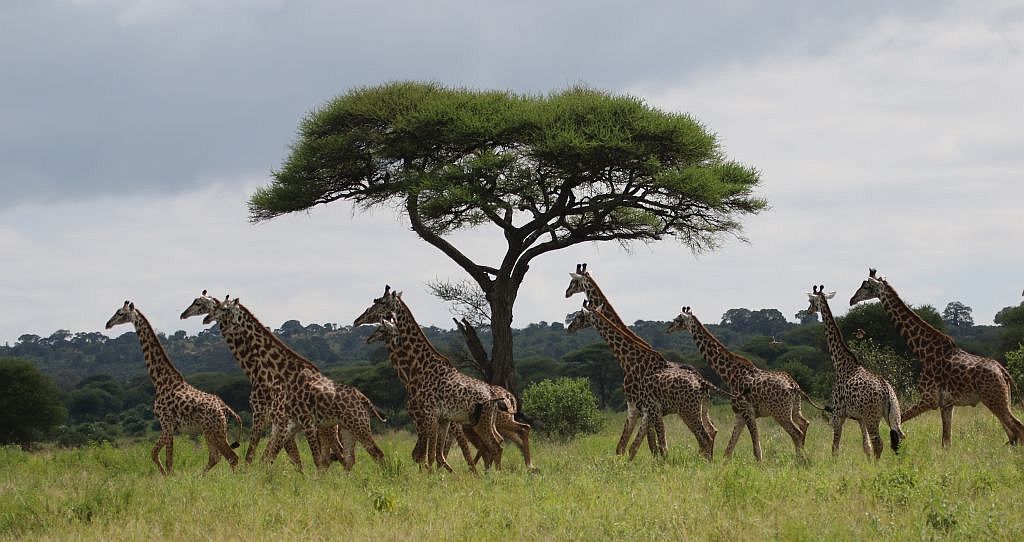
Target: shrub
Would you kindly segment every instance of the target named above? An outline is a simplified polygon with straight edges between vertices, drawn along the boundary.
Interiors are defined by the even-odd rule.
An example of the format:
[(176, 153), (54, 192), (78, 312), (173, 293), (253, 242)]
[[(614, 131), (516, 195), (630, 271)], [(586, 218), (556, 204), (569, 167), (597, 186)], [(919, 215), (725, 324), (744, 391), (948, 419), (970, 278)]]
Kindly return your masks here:
[(523, 393), (523, 411), (537, 421), (535, 429), (538, 433), (552, 438), (569, 439), (582, 434), (593, 434), (599, 432), (603, 424), (603, 418), (597, 406), (597, 401), (590, 388), (588, 378), (559, 378), (555, 380), (544, 380), (527, 387)]
[[(1005, 357), (1007, 364), (1007, 368), (1014, 382), (1016, 389), (1012, 389), (1011, 393), (1018, 396), (1024, 388), (1024, 344), (1022, 344), (1014, 351), (1006, 352)], [(1024, 398), (1018, 397), (1018, 400), (1024, 400)]]
[(900, 354), (891, 347), (879, 344), (869, 338), (852, 340), (847, 345), (864, 367), (888, 380), (901, 400), (905, 402), (916, 395), (916, 384), (913, 369), (916, 361)]

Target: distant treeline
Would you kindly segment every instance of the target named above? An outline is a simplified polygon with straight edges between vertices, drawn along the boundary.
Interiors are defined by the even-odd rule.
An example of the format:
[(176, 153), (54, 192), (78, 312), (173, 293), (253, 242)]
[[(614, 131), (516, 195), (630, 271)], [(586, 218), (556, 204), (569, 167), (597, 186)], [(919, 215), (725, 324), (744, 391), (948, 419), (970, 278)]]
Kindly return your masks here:
[[(69, 425), (63, 429), (65, 443), (144, 433), (153, 429), (151, 406), (153, 391), (135, 332), (127, 332), (113, 339), (97, 332), (74, 333), (61, 329), (48, 337), (23, 334), (15, 344), (0, 347), (0, 358), (27, 359), (56, 383), (69, 414)], [(800, 324), (788, 321), (778, 309), (751, 310), (742, 308), (729, 310), (719, 318), (697, 314), (726, 347), (750, 357), (758, 366), (789, 371), (808, 392), (823, 399), (830, 395), (832, 372), (820, 323), (799, 313)], [(274, 331), (291, 347), (317, 364), (329, 377), (358, 387), (400, 424), (404, 419), (405, 392), (389, 363), (382, 345), (365, 343), (372, 326), (354, 327), (328, 323), (304, 325), (291, 319)], [(587, 376), (601, 408), (624, 409), (621, 370), (607, 347), (592, 329), (569, 335), (561, 322), (541, 322), (514, 331), (518, 389), (544, 379), (562, 376)], [(183, 331), (159, 336), (173, 362), (196, 387), (220, 395), (244, 416), (248, 411), (249, 384), (214, 326), (191, 336)], [(1016, 349), (1024, 338), (1024, 306), (1008, 307), (999, 313), (996, 326), (973, 326), (969, 318), (970, 308), (959, 304), (955, 315), (926, 306), (915, 308), (929, 322), (952, 335), (966, 350), (1003, 360), (1004, 353)], [(868, 344), (911, 380), (918, 370), (901, 338), (877, 303), (856, 306), (838, 321), (848, 342)], [(692, 364), (715, 382), (720, 383), (699, 355), (688, 333), (665, 334), (668, 321), (635, 321), (632, 329), (673, 361)], [(467, 352), (460, 332), (427, 326), (423, 331), (432, 343), (470, 373)], [(491, 339), (488, 329), (478, 330), (486, 347)]]

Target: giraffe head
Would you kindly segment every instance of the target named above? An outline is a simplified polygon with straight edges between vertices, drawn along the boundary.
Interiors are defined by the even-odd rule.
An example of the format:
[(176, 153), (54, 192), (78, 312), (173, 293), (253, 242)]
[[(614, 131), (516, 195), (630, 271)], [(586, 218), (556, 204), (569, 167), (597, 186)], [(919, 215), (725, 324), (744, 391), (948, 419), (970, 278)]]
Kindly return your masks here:
[(219, 324), (222, 329), (226, 326), (240, 322), (242, 314), (239, 297), (232, 299), (226, 295), (224, 301), (217, 303), (206, 315), (203, 320), (203, 324), (209, 324), (215, 321)]
[(134, 324), (136, 316), (136, 310), (133, 303), (127, 300), (126, 299), (123, 306), (116, 311), (113, 315), (106, 323), (106, 329), (110, 329), (116, 325), (124, 324), (130, 322)]
[(685, 306), (681, 310), (680, 314), (671, 322), (667, 329), (666, 333), (672, 333), (681, 330), (685, 330), (692, 333), (697, 325), (699, 325), (689, 306)]
[(825, 293), (823, 284), (820, 286), (812, 286), (812, 293), (807, 293), (810, 304), (806, 312), (809, 314), (820, 313), (824, 304), (826, 303), (828, 299), (832, 299), (836, 294), (836, 292)]
[(206, 290), (204, 289), (200, 297), (195, 298), (191, 304), (180, 314), (180, 319), (186, 319), (193, 316), (203, 315), (207, 314), (217, 306), (221, 302), (213, 297), (208, 295)]
[(884, 287), (884, 279), (876, 277), (876, 269), (872, 268), (869, 271), (869, 276), (867, 280), (863, 281), (861, 286), (855, 293), (850, 300), (851, 306), (859, 302), (881, 297)]
[(583, 263), (584, 264), (577, 264), (575, 273), (570, 273), (570, 283), (565, 293), (565, 297), (568, 298), (575, 294), (585, 292), (585, 286), (587, 274), (586, 267), (587, 264)]
[(372, 333), (366, 339), (366, 343), (380, 342), (386, 344), (392, 343), (399, 337), (399, 332), (393, 317), (389, 318), (382, 318), (379, 323)]
[(596, 313), (600, 311), (600, 306), (596, 306), (586, 299), (582, 304), (582, 309), (567, 315), (565, 323), (567, 332), (574, 333), (580, 330), (595, 326), (597, 317)]
[(361, 325), (374, 323), (386, 319), (393, 313), (397, 312), (400, 308), (400, 304), (401, 292), (391, 290), (389, 285), (386, 285), (384, 292), (382, 296), (374, 299), (371, 305), (359, 316), (354, 321), (353, 325), (357, 326)]

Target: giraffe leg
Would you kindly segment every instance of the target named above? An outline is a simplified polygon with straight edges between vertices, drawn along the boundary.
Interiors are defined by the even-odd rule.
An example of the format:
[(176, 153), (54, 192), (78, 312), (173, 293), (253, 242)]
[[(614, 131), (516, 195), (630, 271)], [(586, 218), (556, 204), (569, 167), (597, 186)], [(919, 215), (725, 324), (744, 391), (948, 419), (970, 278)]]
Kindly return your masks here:
[(833, 412), (831, 418), (831, 424), (833, 431), (832, 453), (833, 457), (837, 455), (840, 447), (841, 439), (843, 430), (843, 426), (845, 422), (845, 416), (841, 416)]
[(905, 422), (929, 410), (938, 408), (938, 403), (936, 399), (933, 395), (922, 395), (921, 399), (909, 409), (901, 414), (901, 421)]
[(634, 459), (642, 441), (645, 437), (649, 437), (648, 433), (649, 431), (649, 422), (647, 413), (642, 413), (639, 418), (638, 425), (639, 429), (631, 445), (630, 445), (628, 457), (631, 462)]
[(439, 468), (443, 468), (449, 472), (454, 472), (454, 470), (447, 461), (443, 451), (441, 444), (447, 436), (448, 428), (451, 422), (448, 420), (444, 420), (438, 423), (437, 431), (430, 445), (430, 449), (432, 450), (434, 459)]
[(265, 413), (261, 411), (253, 414), (253, 425), (251, 431), (249, 443), (245, 456), (245, 462), (250, 465), (254, 460), (257, 447), (262, 437), (262, 433), (268, 424), (265, 419)]
[(859, 423), (862, 435), (862, 447), (865, 454), (870, 460), (873, 456), (873, 452), (871, 439), (869, 431), (868, 426), (863, 420), (860, 420)]
[(342, 465), (346, 471), (351, 471), (355, 462), (355, 438), (351, 431), (344, 429), (339, 429), (340, 441), (342, 450), (337, 451), (342, 459)]
[(942, 422), (942, 447), (947, 449), (950, 445), (951, 437), (951, 431), (953, 408), (952, 404), (941, 408), (940, 411)]
[(655, 415), (655, 429), (657, 434), (658, 446), (658, 453), (662, 458), (667, 457), (667, 448), (668, 450), (666, 431), (664, 421), (662, 415)]
[(173, 445), (174, 443), (173, 434), (170, 434), (166, 444), (165, 451), (165, 462), (166, 474), (169, 475), (172, 473), (173, 465)]
[(529, 440), (532, 429), (528, 424), (520, 423), (512, 419), (500, 429), (503, 435), (517, 445), (522, 453), (526, 467), (530, 470), (534, 470), (535, 468), (532, 463)]
[(882, 440), (879, 433), (879, 426), (880, 420), (875, 420), (874, 422), (867, 424), (868, 431), (868, 435), (870, 438), (875, 461), (880, 459), (883, 449)]
[(151, 451), (151, 458), (158, 468), (160, 473), (165, 476), (169, 474), (161, 463), (159, 456), (160, 450), (173, 438), (171, 434), (166, 431), (162, 431), (154, 446)]
[(718, 431), (709, 414), (710, 409), (709, 406), (709, 399), (705, 398), (701, 401), (700, 408), (700, 413), (702, 424), (713, 442), (715, 440)]
[(1008, 443), (1012, 445), (1016, 445), (1021, 443), (1021, 439), (1024, 438), (1024, 424), (1014, 416), (1008, 392), (982, 397), (982, 402), (996, 417), (1001, 423), (1008, 437)]
[(756, 418), (751, 412), (745, 419), (745, 424), (750, 434), (752, 442), (754, 456), (759, 463), (763, 460), (763, 455)]
[(732, 456), (733, 451), (746, 424), (745, 417), (738, 413), (737, 412), (734, 424), (733, 431), (724, 453), (725, 457), (728, 458)]
[[(797, 455), (803, 458), (803, 439), (804, 435), (800, 430), (799, 426), (790, 417), (774, 416), (776, 420), (791, 437), (793, 441)], [(785, 414), (789, 415), (792, 413), (788, 412)]]
[(202, 472), (204, 474), (212, 468), (219, 462), (221, 453), (216, 443), (217, 434), (210, 432), (204, 432), (203, 436), (208, 450), (208, 461)]
[(627, 445), (636, 427), (640, 414), (639, 410), (634, 403), (630, 402), (627, 405), (627, 414), (622, 433), (619, 440), (616, 450), (616, 455), (623, 455), (626, 451)]
[(801, 400), (799, 396), (797, 396), (794, 401), (794, 402), (791, 414), (793, 420), (801, 432), (801, 448), (805, 444), (807, 431), (810, 424), (809, 420), (803, 416), (801, 409)]
[(713, 457), (713, 439), (707, 431), (701, 418), (701, 413), (697, 411), (696, 416), (687, 416), (681, 411), (679, 415), (684, 422), (694, 435), (697, 441), (700, 453), (704, 457), (710, 462)]
[[(384, 453), (377, 445), (373, 439), (372, 432), (368, 419), (352, 424), (354, 427), (348, 428), (354, 437), (364, 448), (371, 457), (378, 463), (383, 463), (384, 459)], [(354, 458), (355, 450), (354, 445), (347, 445), (346, 452), (352, 454), (352, 460), (354, 463)]]
[(477, 452), (475, 457), (470, 446), (472, 430), (468, 432), (460, 425), (453, 425), (451, 431), (471, 472), (477, 473), (476, 464), (479, 459), (483, 458), (485, 469), (490, 467), (490, 458), (486, 456), (481, 446), (477, 446)]

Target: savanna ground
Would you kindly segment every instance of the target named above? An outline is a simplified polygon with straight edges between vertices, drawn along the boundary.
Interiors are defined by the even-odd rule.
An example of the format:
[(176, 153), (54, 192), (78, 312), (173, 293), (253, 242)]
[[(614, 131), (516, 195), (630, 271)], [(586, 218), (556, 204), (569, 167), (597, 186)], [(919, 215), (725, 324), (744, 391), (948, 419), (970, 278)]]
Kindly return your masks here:
[(224, 463), (205, 476), (199, 475), (207, 453), (187, 438), (176, 438), (174, 475), (163, 479), (149, 459), (150, 442), (26, 453), (12, 447), (0, 448), (0, 538), (68, 540), (214, 539), (496, 540), (500, 539), (853, 540), (882, 539), (1021, 540), (1024, 535), (1021, 492), (1024, 487), (1024, 449), (1005, 446), (1005, 435), (992, 415), (980, 408), (957, 409), (950, 451), (939, 448), (940, 422), (936, 411), (907, 423), (908, 441), (898, 457), (887, 450), (877, 465), (863, 456), (857, 425), (848, 421), (840, 456), (830, 457), (831, 429), (811, 408), (807, 464), (795, 461), (791, 441), (774, 422), (761, 420), (765, 462), (754, 463), (746, 433), (730, 462), (721, 458), (732, 420), (726, 407), (716, 407), (712, 415), (720, 430), (713, 464), (697, 458), (694, 440), (676, 417), (666, 418), (671, 448), (667, 460), (653, 461), (645, 445), (633, 463), (613, 454), (623, 416), (610, 414), (603, 433), (565, 443), (535, 440), (534, 451), (539, 473), (526, 472), (517, 449), (506, 448), (505, 470), (474, 477), (453, 449), (454, 474), (420, 472), (409, 456), (415, 438), (403, 431), (377, 437), (388, 458), (387, 467), (379, 467), (360, 449), (355, 470), (347, 475), (337, 464), (326, 474), (295, 473), (283, 457), (272, 467), (250, 466), (231, 472)]

